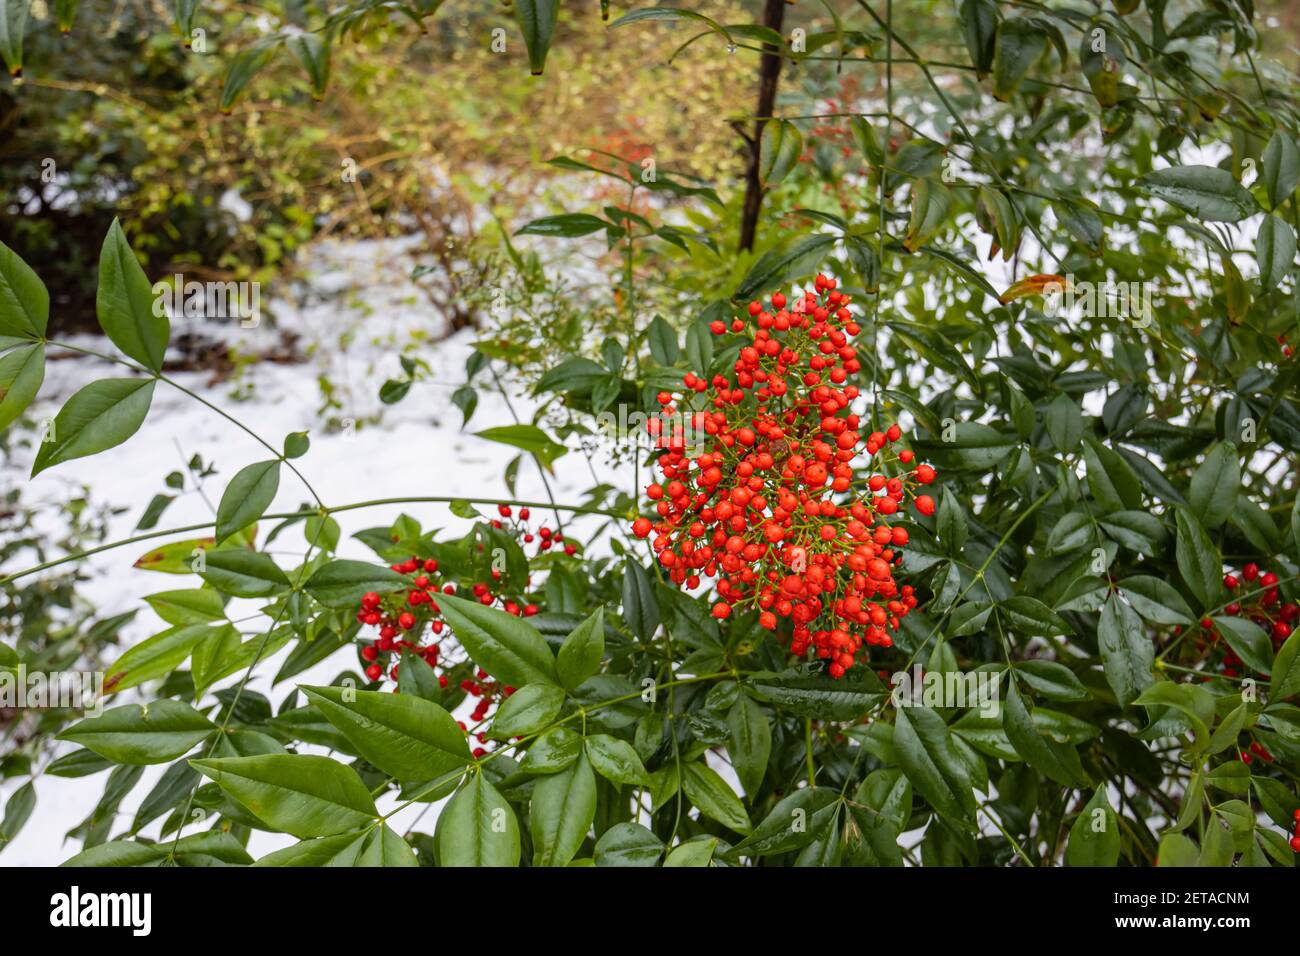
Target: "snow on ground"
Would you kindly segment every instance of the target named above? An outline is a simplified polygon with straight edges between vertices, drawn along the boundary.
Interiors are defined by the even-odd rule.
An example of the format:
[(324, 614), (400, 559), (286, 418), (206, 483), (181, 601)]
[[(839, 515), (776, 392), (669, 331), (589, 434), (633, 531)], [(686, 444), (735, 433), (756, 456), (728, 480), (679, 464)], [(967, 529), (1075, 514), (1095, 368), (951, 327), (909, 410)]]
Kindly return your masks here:
[[(255, 363), (237, 385), (245, 400), (231, 400), (232, 383), (209, 387), (209, 373), (179, 373), (172, 377), (238, 418), (277, 448), (289, 432), (309, 431), (312, 449), (296, 463), (327, 505), (401, 496), (510, 497), (501, 476), (516, 450), (474, 437), (472, 432), (514, 421), (503, 398), (484, 389), (468, 430), (461, 431), (462, 413), (448, 402), (451, 391), (462, 384), (474, 334), (468, 329), (426, 348), (421, 355), (434, 369), (433, 382), (416, 386), (404, 403), (384, 408), (376, 397), (381, 382), (401, 374), (395, 343), (419, 329), (438, 335), (428, 307), (408, 281), (411, 269), (400, 242), (335, 244), (322, 251), (306, 306), (291, 308), (276, 302), (277, 328), (240, 329), (235, 321), (216, 327), (211, 320), (175, 321), (172, 340), (192, 322), (249, 350), (272, 345), (280, 329), (298, 332), (314, 357), (304, 364)], [(206, 497), (214, 503), (239, 467), (269, 457), (267, 450), (224, 418), (177, 390), (160, 383), (146, 425), (126, 444), (93, 457), (62, 464), (27, 482), (31, 454), (14, 462), (1, 483), (22, 485), (25, 501), (56, 500), (88, 484), (96, 502), (131, 507), (112, 520), (108, 541), (130, 536), (148, 500), (163, 488), (163, 477), (196, 454), (217, 464), (220, 472), (205, 483)], [(0, 856), (2, 865), (51, 865), (70, 857), (79, 845), (64, 841), (64, 833), (88, 815), (102, 795), (105, 773), (74, 779), (47, 777), (37, 779), (38, 806), (24, 829)], [(100, 553), (85, 560), (83, 594), (106, 616), (142, 606), (142, 595), (197, 584), (197, 579), (135, 570), (131, 563), (160, 539)], [(373, 552), (348, 536), (359, 529), (389, 524), (405, 510), (430, 527), (467, 530), (471, 523), (452, 516), (442, 504), (373, 507), (337, 515), (342, 531), (341, 556), (373, 561)], [(51, 363), (36, 418), (50, 417), (74, 390), (93, 379), (120, 374), (103, 361), (80, 357)], [(559, 460), (551, 483), (557, 501), (576, 503), (593, 480), (583, 455), (573, 451)], [(335, 381), (345, 386), (345, 410), (331, 413), (359, 424), (330, 433), (321, 415), (317, 375), (326, 365)], [(159, 530), (212, 520), (212, 513), (201, 496), (187, 493), (173, 502), (158, 525)], [(292, 682), (268, 687), (286, 649), (259, 668), (250, 688), (267, 694), (276, 706), (292, 690)], [(272, 512), (292, 511), (311, 498), (301, 483), (285, 469)], [(149, 769), (122, 806), (115, 831), (123, 829), (166, 765)], [(526, 461), (520, 468), (515, 498), (542, 502), (547, 496), (537, 469)], [(126, 645), (141, 640), (166, 626), (145, 606), (122, 634)], [(304, 683), (328, 683), (350, 659), (341, 653), (295, 679)], [(273, 549), (285, 565), (301, 560), (303, 539), (297, 530), (277, 538)], [(293, 842), (293, 837), (254, 832), (248, 849), (256, 857)], [(516, 387), (510, 401), (523, 421), (529, 421), (536, 404)], [(417, 805), (390, 821), (401, 832), (423, 808)], [(74, 343), (101, 351), (112, 350), (106, 341), (85, 336)], [(234, 602), (231, 618), (252, 612), (257, 602)], [(148, 699), (146, 693), (135, 689), (118, 696), (117, 703)], [(598, 460), (594, 465), (602, 480), (626, 480), (604, 470)], [(383, 424), (364, 425), (383, 407)], [(433, 814), (421, 822), (420, 830), (432, 833)], [(369, 311), (347, 307), (354, 295)], [(234, 675), (217, 686), (235, 686), (240, 678)], [(334, 347), (344, 336), (351, 339), (343, 351)], [(156, 837), (160, 822), (143, 831)], [(15, 786), (0, 790), (0, 804)], [(76, 748), (61, 744), (59, 754)]]

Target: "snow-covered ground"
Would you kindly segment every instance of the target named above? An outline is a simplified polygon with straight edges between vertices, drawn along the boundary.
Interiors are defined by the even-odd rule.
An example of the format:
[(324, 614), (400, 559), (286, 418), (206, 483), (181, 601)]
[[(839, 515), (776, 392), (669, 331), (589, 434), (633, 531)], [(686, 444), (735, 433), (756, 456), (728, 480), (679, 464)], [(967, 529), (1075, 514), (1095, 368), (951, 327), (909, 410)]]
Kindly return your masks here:
[[(309, 360), (300, 364), (254, 363), (245, 369), (242, 380), (210, 386), (208, 373), (179, 373), (176, 380), (231, 413), (277, 448), (290, 432), (310, 432), (310, 453), (295, 462), (327, 505), (402, 496), (510, 497), (501, 475), (517, 450), (474, 437), (474, 431), (514, 421), (504, 399), (485, 388), (468, 429), (461, 431), (462, 415), (448, 398), (463, 382), (474, 333), (469, 329), (426, 347), (420, 355), (434, 369), (433, 381), (415, 386), (405, 402), (384, 408), (376, 397), (382, 381), (401, 376), (397, 345), (417, 329), (438, 338), (438, 321), (410, 282), (411, 266), (401, 242), (334, 244), (321, 251), (301, 307), (275, 301), (276, 328), (241, 329), (236, 321), (180, 320), (173, 323), (173, 340), (192, 323), (249, 351), (272, 346), (282, 330), (298, 333)], [(109, 540), (130, 536), (146, 503), (163, 488), (163, 477), (197, 454), (220, 469), (204, 486), (206, 498), (215, 504), (230, 477), (243, 465), (268, 458), (268, 451), (225, 419), (177, 390), (160, 384), (146, 424), (128, 443), (96, 456), (59, 465), (28, 482), (29, 460), (14, 461), (0, 483), (23, 485), (25, 501), (57, 500), (87, 484), (96, 502), (131, 507), (112, 521)], [(0, 853), (0, 865), (51, 865), (70, 857), (80, 846), (63, 835), (91, 812), (101, 795), (107, 772), (83, 778), (39, 777), (37, 809), (19, 836)], [(126, 644), (138, 641), (166, 627), (141, 601), (141, 596), (198, 581), (133, 569), (132, 564), (154, 541), (105, 552), (86, 559), (84, 593), (105, 615), (143, 607), (122, 635)], [(373, 552), (348, 536), (358, 530), (390, 523), (405, 510), (428, 527), (466, 529), (471, 523), (452, 516), (444, 505), (381, 506), (339, 514), (342, 556), (373, 561)], [(103, 361), (79, 357), (51, 363), (35, 416), (52, 416), (64, 399), (86, 382), (119, 373)], [(551, 484), (558, 501), (574, 503), (593, 482), (587, 461), (575, 451), (557, 461)], [(382, 409), (382, 423), (327, 430), (316, 376), (324, 369), (343, 390), (345, 408), (330, 415), (364, 424)], [(161, 529), (212, 520), (212, 512), (202, 496), (187, 493), (172, 503), (157, 527)], [(123, 830), (165, 766), (150, 768), (122, 805), (114, 833)], [(260, 667), (249, 688), (267, 694), (276, 705), (292, 690), (292, 681), (270, 689), (269, 682), (286, 650)], [(295, 510), (311, 496), (286, 469), (272, 512)], [(537, 468), (527, 461), (520, 467), (515, 498), (540, 501), (547, 497)], [(295, 679), (304, 683), (328, 683), (345, 664), (342, 653)], [(273, 543), (286, 565), (302, 558), (302, 532), (294, 530)], [(255, 832), (248, 848), (255, 857), (293, 842), (293, 837)], [(537, 405), (517, 387), (510, 396), (515, 413), (528, 422)], [(423, 808), (417, 805), (390, 821), (401, 831)], [(108, 342), (85, 336), (74, 343), (101, 351), (112, 350)], [(147, 694), (133, 689), (114, 699), (118, 704), (147, 698)], [(601, 480), (621, 480), (594, 462)], [(432, 832), (434, 812), (421, 822), (420, 831)], [(0, 805), (16, 785), (0, 787)], [(160, 821), (143, 831), (156, 836)], [(238, 675), (216, 685), (234, 686)]]

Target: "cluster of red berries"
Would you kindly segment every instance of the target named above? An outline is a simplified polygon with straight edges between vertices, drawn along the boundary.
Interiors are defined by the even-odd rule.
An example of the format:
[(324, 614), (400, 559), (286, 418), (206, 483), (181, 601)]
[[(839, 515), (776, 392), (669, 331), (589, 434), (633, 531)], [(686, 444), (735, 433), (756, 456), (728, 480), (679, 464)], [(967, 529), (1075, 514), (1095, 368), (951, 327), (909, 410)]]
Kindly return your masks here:
[[(897, 425), (863, 435), (863, 420), (850, 409), (860, 390), (847, 382), (862, 366), (849, 338), (861, 331), (834, 279), (818, 275), (814, 287), (789, 305), (781, 292), (771, 296), (771, 310), (756, 300), (748, 306), (748, 319), (712, 322), (713, 334), (746, 333), (731, 377), (686, 374), (680, 412), (670, 392), (657, 396), (666, 413), (685, 420), (668, 436), (660, 436), (658, 466), (665, 480), (645, 489), (659, 519), (637, 518), (631, 529), (640, 539), (649, 537), (658, 560), (676, 584), (696, 588), (703, 577), (717, 578), (713, 616), (726, 619), (737, 609), (755, 607), (762, 627), (776, 631), (781, 618), (790, 621), (791, 652), (802, 657), (812, 647), (837, 679), (855, 664), (862, 644), (891, 647), (890, 633), (917, 603), (911, 586), (900, 587), (892, 574), (908, 541), (907, 529), (889, 524), (910, 497), (920, 514), (934, 514), (934, 499), (913, 489), (935, 481), (934, 468), (915, 462), (911, 450), (892, 450), (902, 433)], [(876, 467), (897, 473), (859, 475), (855, 463), (863, 455)], [(688, 449), (687, 424), (698, 439)]]
[(522, 544), (531, 544), (537, 542), (536, 555), (540, 555), (560, 545), (567, 556), (575, 555), (577, 548), (572, 544), (566, 542), (562, 531), (552, 529), (543, 525), (535, 533), (528, 528), (530, 517), (530, 508), (521, 507), (516, 516), (510, 505), (498, 505), (498, 517), (490, 521), (491, 526), (499, 530), (510, 530)]
[(1293, 813), (1293, 819), (1295, 824), (1292, 837), (1289, 842), (1290, 846), (1294, 852), (1300, 853), (1300, 809), (1296, 809)]
[[(452, 634), (437, 602), (438, 595), (458, 595), (456, 584), (439, 580), (437, 559), (414, 556), (389, 567), (408, 578), (406, 586), (391, 593), (367, 592), (362, 598), (355, 616), (361, 624), (378, 629), (377, 637), (360, 639), (360, 655), (366, 663), (365, 674), (371, 681), (398, 680), (400, 665), (398, 661), (403, 650), (417, 655), (438, 672), (439, 685), (445, 690), (450, 684), (448, 673), (458, 666), (443, 660), (443, 642)], [(470, 664), (470, 675), (459, 680), (458, 687), (477, 701), (469, 717), (471, 724), (479, 725), (486, 721), (493, 708), (516, 689), (493, 681), (485, 670)], [(539, 540), (538, 554), (562, 544), (567, 554), (576, 553), (572, 545), (564, 544), (563, 534), (543, 527), (534, 534), (527, 530), (528, 508), (519, 509), (517, 521), (510, 506), (499, 505), (499, 518), (490, 522), (495, 529), (512, 531), (524, 544)], [(477, 581), (468, 588), (475, 599), (485, 606), (497, 606), (508, 614), (529, 618), (540, 612), (538, 605), (497, 593), (487, 581)], [(488, 572), (493, 583), (501, 581), (503, 573), (495, 567)], [(475, 732), (464, 721), (457, 721), (467, 733)], [(480, 744), (487, 743), (484, 733), (476, 733)], [(476, 757), (485, 752), (481, 746), (474, 751)]]
[[(1244, 598), (1226, 605), (1224, 614), (1245, 617), (1269, 634), (1276, 649), (1290, 636), (1300, 615), (1300, 605), (1290, 602), (1283, 602), (1278, 591), (1278, 576), (1272, 572), (1263, 571), (1252, 561), (1242, 568), (1240, 575), (1229, 573), (1224, 576), (1223, 583), (1230, 592), (1236, 592), (1245, 585), (1254, 585), (1245, 594)], [(1230, 647), (1224, 646), (1220, 672), (1227, 677), (1240, 677), (1246, 666)], [(1218, 645), (1220, 634), (1209, 617), (1199, 621), (1204, 637), (1212, 645)]]

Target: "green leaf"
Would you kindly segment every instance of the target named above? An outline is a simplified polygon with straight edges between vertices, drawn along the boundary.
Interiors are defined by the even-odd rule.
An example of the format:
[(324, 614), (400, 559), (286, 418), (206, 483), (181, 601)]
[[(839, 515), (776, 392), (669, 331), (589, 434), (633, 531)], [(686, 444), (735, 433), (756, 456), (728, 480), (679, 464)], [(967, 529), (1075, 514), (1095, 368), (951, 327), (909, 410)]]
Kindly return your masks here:
[(12, 792), (5, 804), (5, 814), (0, 823), (0, 850), (5, 843), (13, 840), (25, 825), (36, 805), (37, 800), (35, 790), (30, 779)]
[(1121, 707), (1129, 706), (1154, 680), (1151, 671), (1154, 661), (1154, 647), (1144, 625), (1135, 611), (1116, 594), (1111, 594), (1102, 610), (1097, 631), (1098, 645), (1107, 681)]
[(849, 809), (856, 834), (851, 830), (848, 837), (848, 852), (853, 866), (901, 867), (903, 862), (898, 840), (912, 812), (912, 787), (906, 776), (898, 768), (880, 768), (870, 773), (859, 786)]
[(556, 683), (555, 661), (542, 635), (529, 623), (506, 612), (449, 595), (443, 595), (437, 600), (444, 616), (459, 640), (475, 662), (504, 684), (519, 688), (538, 681)]
[(979, 79), (984, 79), (992, 68), (995, 56), (998, 22), (999, 18), (997, 4), (992, 0), (963, 0), (960, 9), (960, 18), (964, 40)]
[(273, 501), (278, 490), (280, 477), (280, 463), (278, 459), (249, 465), (240, 470), (226, 487), (217, 509), (216, 540), (219, 544), (238, 531), (253, 524), (261, 518)]
[(977, 194), (976, 217), (981, 228), (993, 236), (996, 246), (1001, 250), (1003, 259), (1008, 260), (1016, 253), (1019, 244), (1020, 236), (1019, 220), (1011, 201), (1003, 191), (989, 186), (981, 186)]
[(687, 797), (704, 815), (730, 829), (743, 834), (750, 832), (751, 825), (742, 803), (720, 775), (702, 762), (692, 762), (683, 767), (682, 787)]
[(556, 773), (570, 766), (583, 749), (584, 741), (581, 735), (568, 727), (560, 726), (542, 735), (529, 748), (522, 762), (521, 768), (524, 772), (544, 774)]
[(163, 699), (147, 704), (132, 704), (107, 709), (99, 716), (82, 720), (58, 734), (58, 739), (73, 741), (119, 764), (138, 765), (155, 764), (174, 760), (208, 737), (216, 728), (208, 719), (188, 705), (177, 701)]
[(303, 66), (311, 80), (314, 99), (321, 100), (328, 85), (330, 73), (331, 45), (329, 32), (304, 32), (288, 37), (285, 42), (287, 47)]
[(170, 332), (169, 319), (125, 237), (120, 225), (115, 219), (104, 241), (100, 257), (96, 309), (99, 322), (106, 334), (121, 351), (148, 369), (160, 372)]
[(940, 495), (936, 521), (936, 529), (940, 542), (945, 545), (947, 553), (954, 556), (959, 554), (969, 535), (967, 515), (957, 497), (950, 488), (944, 487)]
[(1255, 248), (1256, 259), (1259, 269), (1261, 286), (1266, 291), (1274, 289), (1291, 273), (1297, 250), (1297, 237), (1289, 224), (1274, 214), (1270, 214), (1263, 217), (1257, 234)]
[(1139, 181), (1150, 193), (1180, 208), (1200, 220), (1218, 222), (1237, 222), (1258, 212), (1259, 208), (1253, 196), (1226, 170), (1215, 167), (1194, 165), (1165, 168), (1146, 174)]
[(1139, 509), (1143, 506), (1140, 482), (1130, 466), (1113, 450), (1089, 437), (1085, 442), (1084, 447), (1088, 484), (1094, 498), (1108, 511), (1119, 511), (1125, 509)]
[(224, 113), (230, 113), (234, 104), (250, 81), (275, 56), (281, 41), (281, 37), (271, 37), (257, 41), (235, 54), (226, 73), (219, 102), (219, 109)]
[(1260, 673), (1268, 673), (1273, 663), (1272, 647), (1268, 635), (1257, 625), (1248, 619), (1223, 614), (1212, 616), (1212, 621), (1232, 649), (1241, 660), (1252, 669)]
[(1075, 701), (1087, 699), (1089, 695), (1086, 689), (1075, 673), (1061, 663), (1040, 659), (1017, 662), (1014, 671), (1027, 684), (1041, 694), (1052, 699), (1064, 701)]
[(289, 588), (291, 582), (270, 556), (263, 552), (240, 548), (236, 549), (207, 551), (204, 556), (204, 570), (199, 572), (200, 576), (213, 587), (222, 592), (236, 596), (250, 598), (269, 597)]
[(803, 150), (802, 136), (794, 124), (784, 120), (770, 120), (764, 124), (761, 140), (759, 173), (761, 180), (765, 185), (773, 185), (781, 181), (796, 165)]
[(1236, 744), (1238, 736), (1244, 728), (1248, 712), (1247, 704), (1244, 700), (1226, 716), (1212, 734), (1207, 750), (1207, 755), (1213, 755)]
[(1051, 636), (1071, 633), (1070, 625), (1041, 601), (1027, 595), (1016, 595), (996, 605), (998, 611), (1009, 627), (1032, 636)]
[(43, 382), (45, 350), (43, 344), (33, 344), (14, 349), (0, 356), (0, 431), (4, 430), (28, 408), (36, 396)]
[(805, 787), (794, 791), (779, 801), (747, 837), (725, 854), (727, 861), (744, 856), (754, 858), (797, 850), (811, 843), (830, 820), (839, 805), (838, 793), (832, 788), (817, 788)]
[(62, 462), (95, 454), (123, 443), (139, 429), (149, 411), (155, 383), (150, 378), (98, 380), (83, 387), (71, 397), (59, 412), (42, 440), (33, 465), (32, 476)]
[(1150, 576), (1136, 575), (1122, 580), (1119, 584), (1120, 590), (1140, 616), (1155, 624), (1178, 625), (1188, 626), (1196, 622), (1192, 612), (1178, 591), (1164, 580)]
[(521, 837), (517, 816), (504, 798), (480, 772), (469, 774), (464, 785), (451, 799), (438, 817), (435, 839), (439, 861), (443, 867), (516, 867), (521, 859)]
[(558, 686), (544, 681), (526, 685), (504, 699), (498, 710), (491, 727), (490, 737), (500, 740), (529, 735), (541, 730), (551, 724), (561, 711), (566, 698), (565, 692)]
[(1156, 853), (1156, 866), (1195, 866), (1197, 857), (1196, 844), (1181, 834), (1165, 834), (1160, 840), (1160, 846)]
[(629, 555), (624, 562), (624, 571), (621, 590), (624, 621), (634, 634), (643, 641), (651, 641), (661, 622), (660, 608), (654, 592), (652, 575)]
[(1077, 752), (1074, 748), (1057, 742), (1039, 730), (1013, 681), (1002, 705), (1003, 729), (1015, 750), (1031, 766), (1067, 788), (1081, 786), (1085, 781)]
[(1107, 534), (1122, 545), (1138, 553), (1153, 557), (1160, 555), (1168, 535), (1163, 522), (1155, 516), (1143, 511), (1120, 511), (1098, 518), (1098, 524)]
[(735, 291), (733, 298), (740, 300), (748, 300), (780, 289), (797, 279), (815, 272), (825, 258), (836, 241), (836, 237), (829, 235), (812, 235), (768, 250), (752, 266)]
[(1046, 33), (1027, 18), (1018, 18), (1003, 21), (997, 28), (993, 65), (993, 92), (996, 99), (1006, 101), (1015, 93), (1021, 82), (1046, 49), (1048, 40)]
[(26, 23), (31, 4), (30, 0), (0, 0), (0, 55), (8, 69), (11, 76), (18, 77), (22, 75), (23, 61), (23, 40)]
[(293, 459), (301, 458), (310, 448), (310, 439), (307, 432), (292, 432), (285, 437), (283, 445), (283, 452), (286, 458)]
[(767, 715), (759, 704), (742, 694), (730, 708), (727, 715), (727, 722), (729, 733), (727, 748), (733, 766), (745, 792), (752, 800), (760, 790), (772, 749), (772, 739), (771, 726)]
[(714, 837), (692, 839), (674, 848), (670, 851), (664, 863), (664, 867), (707, 867), (711, 866), (714, 853), (719, 843), (718, 838)]
[(1291, 196), (1300, 180), (1300, 153), (1292, 136), (1283, 128), (1279, 126), (1262, 153), (1261, 162), (1261, 180), (1265, 187), (1271, 206), (1275, 209), (1280, 206)]
[(873, 295), (879, 292), (880, 278), (880, 259), (878, 249), (863, 237), (847, 234), (844, 238), (845, 252), (861, 280), (865, 291)]
[(1236, 447), (1231, 442), (1220, 442), (1215, 445), (1192, 476), (1189, 494), (1189, 507), (1205, 528), (1215, 528), (1222, 524), (1233, 510), (1241, 484), (1241, 474)]
[(7, 645), (0, 644), (0, 671), (14, 671), (22, 661), (15, 650)]
[(514, 0), (515, 15), (528, 52), (530, 71), (532, 75), (541, 75), (544, 69), (546, 58), (553, 36), (558, 15), (559, 0)]
[(90, 847), (61, 864), (62, 867), (135, 867), (155, 864), (165, 857), (165, 851), (158, 846), (126, 840), (116, 840), (96, 846)]
[(676, 330), (660, 315), (655, 315), (647, 328), (647, 337), (651, 354), (659, 364), (670, 367), (676, 364), (680, 355), (680, 349)]
[(645, 827), (637, 823), (623, 822), (610, 827), (600, 838), (595, 845), (594, 858), (596, 865), (602, 867), (650, 867), (657, 863), (664, 850), (663, 842)]
[(1104, 225), (1095, 205), (1089, 202), (1061, 200), (1050, 204), (1058, 222), (1065, 230), (1094, 255), (1098, 255), (1102, 252), (1105, 236)]
[(709, 321), (702, 317), (691, 324), (687, 329), (685, 343), (685, 352), (689, 367), (699, 373), (707, 373), (712, 363), (714, 355), (714, 343)]
[(0, 336), (13, 336), (23, 338), (43, 338), (46, 333), (49, 309), (49, 297), (47, 289), (34, 271), (6, 245), (0, 242)]
[(969, 827), (975, 813), (976, 805), (969, 769), (943, 720), (935, 711), (923, 706), (898, 707), (893, 742), (899, 765), (918, 792), (947, 820)]
[(1269, 672), (1271, 679), (1271, 699), (1279, 701), (1300, 693), (1300, 629), (1293, 631), (1279, 649)]
[(164, 677), (186, 660), (197, 646), (213, 635), (215, 629), (204, 622), (190, 625), (172, 627), (132, 646), (111, 665), (105, 676), (105, 693), (116, 693), (147, 681)]
[(907, 232), (903, 243), (908, 252), (914, 252), (938, 232), (950, 214), (952, 207), (952, 196), (949, 190), (940, 183), (927, 179), (921, 179), (915, 182), (912, 190), (910, 215)]
[(304, 590), (325, 607), (344, 609), (354, 609), (367, 592), (387, 593), (400, 590), (407, 586), (406, 579), (389, 568), (353, 560), (340, 559), (331, 561), (316, 570), (303, 585)]
[(1206, 783), (1222, 791), (1240, 794), (1249, 792), (1251, 781), (1251, 768), (1238, 759), (1220, 764), (1207, 773), (1205, 777)]
[(583, 213), (572, 213), (545, 217), (530, 221), (517, 231), (517, 235), (535, 235), (571, 238), (585, 236), (609, 227), (610, 222), (597, 216)]
[(1223, 592), (1222, 573), (1222, 562), (1217, 550), (1197, 518), (1183, 506), (1176, 506), (1175, 513), (1177, 531), (1176, 542), (1176, 560), (1181, 576), (1204, 610), (1218, 605)]
[(518, 448), (533, 455), (547, 472), (553, 472), (553, 462), (567, 453), (567, 448), (553, 440), (541, 429), (533, 425), (518, 424), (491, 428), (477, 433), (479, 437), (495, 442)]
[(617, 785), (649, 786), (650, 778), (640, 758), (631, 744), (605, 734), (599, 734), (586, 737), (586, 755), (594, 770)]
[(1100, 786), (1071, 826), (1066, 852), (1066, 861), (1070, 867), (1113, 867), (1117, 865), (1121, 846), (1118, 819), (1109, 803), (1105, 786)]
[(308, 698), (328, 721), (347, 737), (358, 753), (376, 767), (400, 781), (432, 781), (472, 762), (466, 738), (451, 715), (436, 703), (412, 695), (385, 693), (332, 686), (301, 686)]
[(856, 720), (867, 714), (872, 708), (887, 696), (887, 690), (872, 671), (856, 668), (838, 680), (823, 674), (815, 674), (802, 670), (792, 670), (777, 674), (754, 674), (744, 686), (760, 699), (796, 716), (842, 721)]
[(274, 754), (249, 757), (214, 758), (190, 761), (192, 765), (254, 815), (274, 829), (302, 838), (321, 837), (358, 829), (374, 822), (378, 815), (371, 793), (354, 770), (328, 757), (296, 754)]
[(566, 866), (574, 857), (584, 841), (595, 817), (596, 807), (596, 781), (590, 764), (584, 755), (580, 755), (565, 771), (542, 778), (535, 784), (531, 801), (530, 831), (534, 848), (533, 866)]
[(605, 647), (604, 636), (604, 607), (600, 607), (568, 635), (556, 654), (556, 672), (561, 686), (568, 690), (574, 689), (598, 671), (604, 656)]
[[(1178, 712), (1181, 720), (1189, 727), (1195, 738), (1192, 750), (1200, 750), (1209, 745), (1208, 721), (1213, 717), (1214, 701), (1208, 691), (1198, 685), (1179, 684), (1168, 680), (1162, 680), (1149, 685), (1135, 702), (1147, 708), (1153, 719), (1164, 717), (1170, 708)], [(1162, 729), (1162, 736), (1168, 736)]]

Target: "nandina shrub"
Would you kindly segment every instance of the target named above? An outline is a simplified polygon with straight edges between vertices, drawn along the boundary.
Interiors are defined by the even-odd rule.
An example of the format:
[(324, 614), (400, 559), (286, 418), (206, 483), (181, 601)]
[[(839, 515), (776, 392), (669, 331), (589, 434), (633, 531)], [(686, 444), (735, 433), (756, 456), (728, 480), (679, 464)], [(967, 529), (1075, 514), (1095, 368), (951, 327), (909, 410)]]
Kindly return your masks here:
[[(107, 772), (103, 802), (81, 827), (76, 864), (251, 864), (254, 831), (276, 832), (289, 846), (257, 856), (259, 865), (1234, 865), (1294, 867), (1298, 823), (1300, 506), (1292, 461), (1300, 449), (1294, 264), (1300, 155), (1294, 78), (1267, 59), (1250, 5), (1137, 3), (1082, 9), (975, 0), (898, 10), (887, 0), (778, 49), (770, 32), (703, 23), (705, 41), (754, 45), (828, 89), (840, 70), (862, 70), (883, 89), (883, 105), (836, 83), (835, 117), (766, 99), (747, 144), (752, 162), (743, 188), (716, 190), (665, 164), (653, 178), (631, 159), (556, 157), (556, 167), (616, 181), (627, 201), (527, 222), (520, 236), (598, 239), (612, 277), (597, 336), (554, 342), (541, 322), (520, 350), (507, 322), (479, 341), (456, 402), (469, 420), (487, 373), (521, 372), (544, 407), (536, 419), (478, 433), (512, 447), (541, 470), (600, 439), (592, 424), (615, 408), (650, 417), (648, 450), (623, 440), (624, 480), (592, 487), (582, 503), (411, 496), (397, 521), (342, 537), (341, 522), (377, 502), (324, 503), (311, 489), (306, 435), (260, 436), (269, 456), (234, 473), (207, 536), (150, 531), (138, 574), (186, 574), (190, 585), (140, 595), (162, 628), (109, 665), (105, 713), (68, 723), (57, 760), (7, 760), (4, 774), (25, 781), (5, 812), (5, 837), (41, 810), (35, 796), (59, 777)], [(98, 319), (125, 374), (86, 385), (66, 402), (36, 453), (33, 473), (115, 448), (144, 426), (155, 389), (180, 385), (162, 371), (170, 326), (147, 308), (148, 281), (116, 228), (101, 260)], [(0, 423), (10, 424), (38, 393), (48, 350), (48, 299), (35, 273), (6, 249), (0, 255)], [(150, 764), (166, 769), (125, 826), (115, 816)], [(300, 512), (268, 513), (284, 476), (314, 499)], [(77, 553), (7, 573), (11, 588), (85, 557)], [(1098, 303), (1112, 281), (1141, 287), (1118, 310)], [(328, 660), (343, 670), (327, 684), (302, 682), (305, 669)], [(475, 524), (464, 537), (436, 531), (444, 509)], [(629, 13), (621, 22), (700, 18), (659, 9)], [(527, 50), (539, 70), (551, 35), (532, 29)], [(324, 77), (319, 47), (298, 40), (313, 80)], [(301, 530), (300, 562), (271, 552)], [(549, 535), (519, 522), (546, 513)], [(245, 57), (230, 95), (253, 75)], [(6, 647), (0, 667), (25, 663)]]

